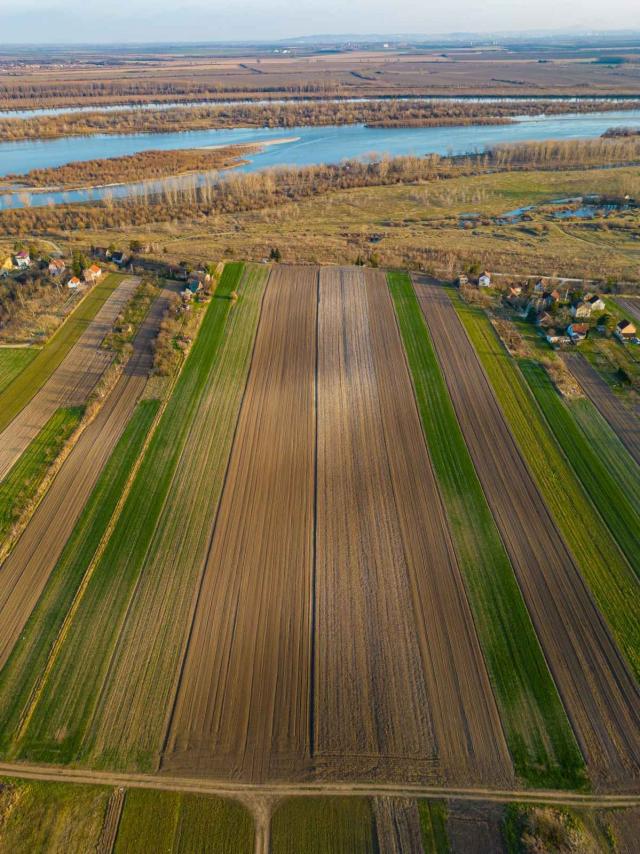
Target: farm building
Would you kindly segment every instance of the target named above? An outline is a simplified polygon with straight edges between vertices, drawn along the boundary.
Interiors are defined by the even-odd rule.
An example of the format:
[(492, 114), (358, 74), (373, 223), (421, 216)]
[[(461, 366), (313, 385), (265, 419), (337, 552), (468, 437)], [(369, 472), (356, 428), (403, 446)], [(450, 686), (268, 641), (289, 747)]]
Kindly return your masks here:
[(23, 250), (15, 255), (15, 266), (21, 269), (27, 268), (31, 265), (31, 261), (30, 256), (28, 251)]
[(572, 342), (577, 343), (583, 340), (587, 337), (589, 330), (588, 325), (583, 323), (574, 323), (567, 328), (567, 332)]
[(54, 276), (58, 276), (62, 274), (66, 268), (65, 262), (60, 259), (54, 259), (50, 261), (48, 267), (49, 275)]
[(616, 326), (614, 334), (621, 340), (629, 340), (636, 335), (636, 328), (634, 324), (626, 320), (620, 320)]
[(94, 264), (88, 268), (83, 271), (83, 277), (86, 282), (94, 282), (98, 280), (102, 274), (101, 268), (98, 265)]
[(74, 276), (67, 282), (67, 287), (71, 289), (77, 289), (78, 287), (81, 283), (79, 278), (75, 276)]
[(478, 284), (479, 287), (491, 287), (491, 281), (490, 274), (486, 272), (479, 277)]
[(579, 319), (585, 319), (590, 317), (592, 312), (592, 306), (586, 301), (581, 300), (571, 306), (571, 314), (574, 318)]

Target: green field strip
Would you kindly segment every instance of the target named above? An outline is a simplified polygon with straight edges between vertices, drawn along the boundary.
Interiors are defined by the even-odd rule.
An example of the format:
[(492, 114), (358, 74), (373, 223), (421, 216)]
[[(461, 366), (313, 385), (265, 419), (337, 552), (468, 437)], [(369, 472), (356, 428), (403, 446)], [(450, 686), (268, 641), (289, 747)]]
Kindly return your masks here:
[(13, 527), (33, 502), (49, 469), (80, 422), (84, 411), (83, 407), (59, 408), (51, 417), (39, 433), (30, 443), (0, 483), (0, 542), (4, 541), (10, 534)]
[(454, 305), (484, 367), (508, 423), (549, 510), (572, 553), (600, 611), (607, 621), (615, 638), (636, 676), (640, 679), (640, 621), (639, 590), (637, 580), (603, 521), (591, 503), (551, 433), (514, 360), (506, 353), (485, 313), (454, 298)]
[(248, 811), (238, 803), (213, 796), (146, 790), (134, 789), (127, 791), (114, 848), (114, 854), (148, 854), (152, 852), (170, 852), (174, 854), (252, 854), (254, 849), (254, 823)]
[(0, 747), (4, 753), (11, 752), (22, 718), (28, 707), (31, 696), (47, 664), (48, 658), (86, 570), (107, 527), (151, 426), (159, 405), (158, 401), (144, 401), (137, 406), (123, 434), (115, 447), (88, 500), (36, 606), (0, 675)]
[(35, 357), (38, 351), (34, 349), (26, 348), (8, 348), (2, 347), (0, 350), (0, 396), (4, 390), (14, 379)]
[(389, 274), (389, 283), (406, 352), (424, 432), (445, 505), (456, 552), (465, 582), (476, 625), (516, 772), (528, 785), (561, 788), (583, 787), (586, 782), (584, 762), (544, 657), (513, 570), (470, 456), (411, 281), (406, 274)]
[(0, 851), (9, 854), (32, 854), (48, 852), (64, 852), (68, 854), (83, 854), (96, 850), (111, 789), (106, 787), (0, 778)]
[(595, 448), (602, 463), (608, 470), (620, 487), (636, 512), (640, 514), (640, 467), (631, 456), (607, 421), (602, 417), (592, 402), (586, 397), (567, 400), (567, 405), (590, 445)]
[(243, 270), (243, 264), (230, 264), (225, 267), (216, 295), (209, 304), (197, 336), (146, 451), (114, 529), (94, 571), (19, 747), (18, 756), (46, 761), (67, 762), (77, 758), (96, 707), (142, 566), (170, 488), (182, 452), (189, 441), (192, 424), (215, 369), (215, 361), (233, 303), (229, 296), (238, 288)]
[(574, 420), (570, 411), (563, 403), (543, 366), (529, 360), (522, 360), (518, 364), (551, 430), (595, 507), (602, 517), (636, 575), (640, 577), (640, 517), (608, 469), (600, 459), (596, 448), (590, 445)]
[(446, 801), (431, 801), (423, 799), (417, 801), (424, 854), (448, 854), (451, 850), (448, 837), (446, 824), (448, 811)]
[(121, 631), (96, 713), (81, 752), (96, 764), (125, 769), (151, 769), (157, 766), (190, 622), (190, 612), (210, 540), (246, 382), (269, 268), (249, 265), (243, 275), (216, 354), (214, 368), (190, 430), (190, 438), (176, 471), (142, 566), (140, 579)]
[(271, 819), (271, 854), (358, 854), (373, 854), (378, 851), (374, 813), (369, 799), (358, 797), (301, 797), (287, 799), (277, 806)]
[(123, 276), (112, 274), (105, 277), (103, 281), (94, 287), (79, 304), (49, 341), (0, 394), (0, 432), (4, 430), (54, 372), (77, 341), (109, 297), (122, 281)]

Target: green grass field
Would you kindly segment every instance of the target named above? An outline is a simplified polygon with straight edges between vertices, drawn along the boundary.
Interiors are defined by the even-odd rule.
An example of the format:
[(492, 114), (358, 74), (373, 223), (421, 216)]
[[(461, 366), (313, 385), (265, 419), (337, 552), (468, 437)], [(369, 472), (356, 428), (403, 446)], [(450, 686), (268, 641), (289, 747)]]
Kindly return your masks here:
[(0, 742), (3, 752), (10, 751), (17, 734), (21, 718), (28, 706), (31, 693), (46, 665), (48, 657), (88, 565), (104, 533), (125, 485), (129, 473), (136, 460), (153, 421), (159, 405), (157, 401), (146, 401), (139, 404), (111, 455), (62, 553), (39, 601), (0, 675)]
[(419, 812), (424, 854), (449, 854), (450, 848), (446, 827), (447, 815), (447, 804), (443, 801), (431, 801), (420, 799), (417, 802)]
[(509, 424), (550, 511), (571, 551), (599, 607), (636, 676), (640, 676), (640, 623), (639, 590), (636, 577), (620, 552), (608, 529), (584, 492), (577, 478), (548, 428), (515, 362), (502, 347), (485, 313), (455, 299), (454, 304), (482, 362)]
[(378, 851), (374, 816), (370, 801), (364, 798), (350, 797), (305, 797), (285, 800), (273, 812), (271, 824), (271, 854), (348, 854), (373, 854)]
[(0, 779), (0, 851), (4, 854), (63, 854), (84, 854), (95, 850), (100, 834), (110, 792), (108, 788), (104, 787), (9, 779)]
[(34, 439), (30, 443), (5, 477), (0, 483), (0, 542), (4, 541), (9, 535), (12, 529), (33, 501), (48, 470), (81, 420), (84, 411), (82, 407), (73, 407), (58, 409)]
[(578, 788), (586, 784), (584, 763), (545, 661), (519, 587), (468, 451), (410, 279), (406, 274), (389, 274), (389, 283), (412, 376), (420, 416), (449, 519), (457, 555), (465, 580), (480, 639), (496, 694), (516, 772), (530, 786)]
[[(19, 749), (20, 757), (47, 761), (68, 762), (78, 758), (98, 703), (102, 686), (127, 615), (127, 611), (170, 488), (182, 452), (189, 440), (193, 423), (215, 368), (215, 360), (233, 303), (228, 296), (238, 288), (244, 265), (232, 264), (225, 267), (216, 295), (209, 305), (199, 332), (146, 452), (105, 550), (97, 564), (36, 706)], [(147, 615), (149, 632), (155, 631), (155, 614)], [(162, 680), (169, 681), (166, 672)]]
[(14, 378), (0, 393), (0, 433), (5, 428), (29, 401), (60, 364), (88, 325), (124, 277), (116, 274), (112, 274), (107, 276), (89, 292), (46, 345), (37, 354)]
[(640, 468), (622, 444), (616, 434), (588, 398), (579, 398), (568, 401), (567, 405), (590, 445), (596, 448), (601, 461), (616, 481), (637, 513), (640, 513)]
[(248, 811), (238, 803), (220, 798), (200, 795), (132, 789), (127, 792), (113, 854), (148, 854), (152, 852), (170, 852), (174, 854), (252, 854), (254, 847), (254, 827), (252, 818)]
[(608, 527), (636, 574), (640, 577), (640, 550), (639, 545), (640, 517), (599, 455), (599, 448), (590, 444), (572, 417), (571, 411), (564, 405), (547, 373), (541, 365), (525, 359), (519, 363), (523, 374), (550, 428), (583, 485), (586, 492)]
[(35, 349), (23, 348), (0, 348), (0, 396), (4, 390), (14, 379), (34, 358), (38, 351)]

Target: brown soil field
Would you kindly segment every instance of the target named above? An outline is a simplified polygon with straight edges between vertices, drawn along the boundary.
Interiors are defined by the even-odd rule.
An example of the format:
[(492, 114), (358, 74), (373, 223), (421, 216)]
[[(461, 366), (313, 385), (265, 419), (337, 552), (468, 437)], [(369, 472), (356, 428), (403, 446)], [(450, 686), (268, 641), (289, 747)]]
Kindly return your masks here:
[(503, 781), (511, 778), (510, 761), (423, 435), (393, 309), (384, 274), (351, 267), (320, 272), (318, 352), (318, 412), (315, 658), (314, 760), (321, 774), (382, 774), (386, 778)]
[(309, 776), (349, 779), (356, 776), (512, 783), (512, 768), (424, 441), (385, 276), (356, 269), (323, 270), (307, 267), (276, 267), (267, 286), (250, 372), (162, 760), (162, 770), (230, 776), (254, 781)]
[(623, 403), (615, 395), (605, 381), (580, 353), (561, 354), (565, 364), (571, 371), (586, 394), (612, 428), (629, 453), (640, 466), (640, 417), (625, 407)]
[(311, 631), (313, 547), (317, 269), (309, 267), (274, 268), (266, 290), (249, 377), (182, 671), (162, 767), (261, 780), (282, 773), (290, 777), (308, 764), (310, 752), (309, 734), (311, 666)]
[(545, 655), (588, 765), (592, 781), (600, 788), (627, 787), (640, 777), (640, 693), (589, 593), (576, 564), (553, 521), (514, 440), (482, 366), (445, 290), (416, 278), (416, 288), (460, 424), (489, 503), (506, 546)]
[(0, 568), (0, 668), (4, 666), (13, 646), (38, 599), (112, 450), (123, 431), (144, 389), (153, 358), (152, 346), (167, 305), (170, 292), (164, 291), (153, 304), (133, 343), (134, 351), (122, 374), (108, 396), (94, 420), (90, 422), (67, 457), (15, 546)]
[(507, 854), (507, 849), (503, 839), (501, 827), (504, 813), (503, 805), (484, 802), (464, 801), (450, 801), (448, 805), (447, 828), (451, 854)]
[(107, 300), (51, 377), (0, 435), (0, 480), (4, 477), (12, 466), (59, 407), (83, 405), (113, 359), (113, 352), (100, 347), (105, 336), (111, 329), (122, 308), (128, 301), (139, 284), (138, 278), (125, 278)]

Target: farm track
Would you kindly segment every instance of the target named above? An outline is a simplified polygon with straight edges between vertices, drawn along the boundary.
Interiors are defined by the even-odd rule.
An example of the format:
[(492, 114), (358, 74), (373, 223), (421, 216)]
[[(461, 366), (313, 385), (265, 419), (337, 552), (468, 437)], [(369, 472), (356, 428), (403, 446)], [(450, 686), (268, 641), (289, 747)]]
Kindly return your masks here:
[(640, 776), (640, 698), (638, 689), (586, 587), (573, 558), (562, 539), (533, 480), (502, 413), (483, 368), (445, 290), (416, 278), (416, 288), (465, 438), (484, 489), (506, 545), (550, 668), (587, 761), (592, 780), (600, 788), (630, 787)]
[(127, 789), (144, 789), (216, 795), (222, 797), (244, 799), (265, 798), (278, 799), (292, 797), (336, 796), (420, 798), (511, 803), (552, 804), (590, 808), (626, 809), (640, 806), (640, 787), (632, 791), (589, 794), (560, 790), (547, 790), (489, 787), (457, 786), (435, 786), (418, 783), (300, 781), (247, 783), (226, 779), (195, 777), (184, 775), (127, 773), (66, 767), (58, 765), (0, 761), (0, 776), (22, 779), (93, 785), (121, 786)]
[(314, 763), (319, 777), (346, 778), (364, 774), (385, 779), (505, 782), (512, 780), (512, 767), (448, 530), (448, 526), (425, 443), (385, 275), (347, 268), (321, 271), (318, 334), (318, 416), (317, 503)]
[(101, 472), (126, 425), (144, 389), (153, 358), (152, 345), (167, 305), (170, 291), (166, 290), (155, 301), (134, 339), (133, 354), (94, 420), (90, 422), (67, 457), (15, 546), (0, 568), (0, 670), (4, 665), (17, 639), (42, 592), (50, 575)]
[(137, 278), (127, 277), (109, 297), (53, 374), (0, 434), (0, 479), (4, 478), (11, 467), (59, 407), (83, 405), (91, 392), (113, 359), (113, 352), (99, 348), (102, 341), (111, 328), (121, 310), (131, 297), (140, 282)]
[(317, 269), (306, 267), (274, 268), (266, 290), (249, 376), (211, 544), (207, 558), (161, 768), (258, 780), (284, 775), (294, 776), (308, 764), (311, 663), (311, 594), (313, 551), (313, 490), (314, 480)]
[(640, 418), (624, 407), (623, 403), (618, 400), (605, 381), (580, 353), (562, 353), (561, 357), (582, 388), (585, 393), (612, 428), (633, 459), (640, 465)]

